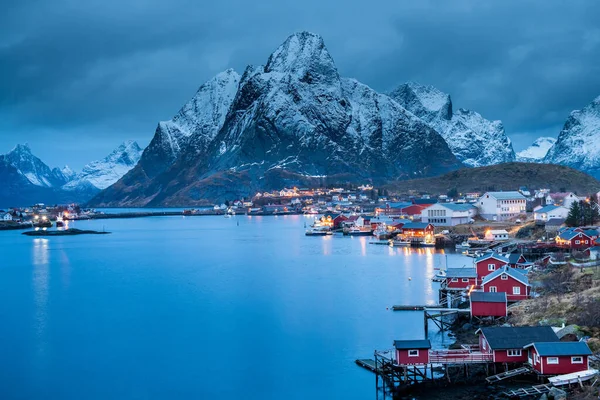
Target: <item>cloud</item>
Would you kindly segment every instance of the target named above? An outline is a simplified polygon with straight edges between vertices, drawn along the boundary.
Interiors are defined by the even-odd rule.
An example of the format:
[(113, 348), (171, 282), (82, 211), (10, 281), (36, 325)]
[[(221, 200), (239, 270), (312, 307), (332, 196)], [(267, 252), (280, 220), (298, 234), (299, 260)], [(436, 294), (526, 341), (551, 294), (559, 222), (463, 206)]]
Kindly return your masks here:
[[(37, 141), (47, 150), (50, 163), (64, 163), (53, 151), (48, 132), (59, 142), (81, 143), (84, 155), (91, 159), (99, 157), (126, 138), (150, 139), (158, 121), (170, 118), (202, 82), (230, 66), (241, 72), (247, 64), (264, 64), (269, 54), (293, 31), (308, 30), (322, 34), (343, 76), (354, 77), (382, 92), (410, 79), (433, 85), (451, 94), (456, 106), (474, 109), (490, 119), (502, 119), (508, 134), (513, 136), (516, 148), (526, 147), (536, 134), (560, 127), (571, 110), (583, 107), (600, 93), (600, 32), (596, 18), (600, 13), (600, 3), (585, 1), (561, 2), (529, 1), (483, 2), (472, 0), (414, 2), (378, 0), (367, 3), (355, 0), (326, 2), (313, 0), (249, 2), (238, 0), (202, 4), (191, 0), (145, 0), (33, 1), (13, 2), (0, 16), (0, 131), (0, 152), (7, 150), (17, 141), (29, 140), (35, 150)], [(104, 139), (107, 149), (97, 146), (99, 136)]]

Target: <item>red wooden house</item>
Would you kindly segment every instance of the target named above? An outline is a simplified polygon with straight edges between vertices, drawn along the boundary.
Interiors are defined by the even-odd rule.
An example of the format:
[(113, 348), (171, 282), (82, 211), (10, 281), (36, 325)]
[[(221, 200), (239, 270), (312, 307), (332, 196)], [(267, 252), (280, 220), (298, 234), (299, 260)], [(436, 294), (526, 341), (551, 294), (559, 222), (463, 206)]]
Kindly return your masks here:
[(481, 287), (483, 291), (488, 293), (505, 292), (507, 296), (507, 301), (517, 301), (526, 299), (530, 297), (531, 289), (527, 275), (521, 270), (515, 268), (511, 268), (507, 265), (484, 277)]
[(583, 342), (554, 342), (546, 343), (534, 342), (523, 347), (528, 353), (528, 362), (539, 374), (546, 375), (566, 374), (588, 370), (588, 358), (592, 353), (587, 344)]
[(396, 365), (406, 365), (429, 364), (429, 349), (431, 349), (431, 342), (427, 339), (424, 340), (398, 340), (394, 341)]
[(471, 315), (474, 317), (507, 317), (507, 298), (506, 293), (502, 292), (493, 293), (489, 293), (478, 291), (474, 291), (469, 294)]
[(560, 340), (550, 326), (537, 326), (535, 327), (485, 327), (480, 329), (475, 333), (479, 334), (479, 344), (481, 352), (493, 355), (493, 362), (504, 363), (525, 363), (528, 359), (527, 351), (522, 349), (530, 343), (557, 342)]
[(494, 272), (504, 266), (508, 264), (509, 260), (506, 258), (494, 252), (483, 255), (475, 259), (475, 266), (477, 273), (478, 282), (481, 283), (484, 277)]
[(508, 265), (513, 268), (519, 268), (523, 269), (529, 267), (533, 265), (533, 263), (529, 262), (522, 253), (517, 252), (513, 252), (508, 255), (508, 261), (509, 259)]
[(433, 237), (434, 231), (434, 227), (432, 224), (419, 222), (408, 222), (403, 225), (402, 230), (402, 234), (408, 237), (424, 237), (429, 235)]
[(459, 290), (464, 290), (477, 285), (477, 274), (475, 268), (448, 268), (443, 276), (442, 287), (446, 289)]
[(556, 244), (559, 246), (572, 249), (586, 249), (594, 246), (594, 241), (592, 237), (580, 228), (570, 228), (559, 232), (559, 233), (555, 240)]
[(420, 216), (423, 209), (427, 207), (427, 205), (418, 205), (415, 204), (402, 208), (402, 213), (401, 215), (411, 216), (412, 217), (416, 216)]

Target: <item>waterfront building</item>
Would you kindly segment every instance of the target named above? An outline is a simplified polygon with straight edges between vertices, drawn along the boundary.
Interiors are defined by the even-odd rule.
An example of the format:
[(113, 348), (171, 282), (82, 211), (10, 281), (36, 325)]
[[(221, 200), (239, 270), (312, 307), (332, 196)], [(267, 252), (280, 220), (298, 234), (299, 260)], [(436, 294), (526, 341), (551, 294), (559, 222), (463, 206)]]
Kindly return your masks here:
[(421, 211), (421, 221), (433, 223), (439, 226), (452, 226), (469, 223), (477, 214), (477, 208), (471, 204), (464, 203), (460, 204), (454, 203), (436, 203), (426, 208)]
[(481, 328), (476, 332), (479, 336), (479, 343), (481, 351), (493, 355), (493, 362), (504, 363), (524, 363), (528, 361), (527, 352), (522, 349), (531, 343), (554, 342), (559, 342), (559, 338), (550, 326), (537, 326), (535, 327), (487, 327)]
[(469, 296), (470, 304), (471, 316), (476, 317), (507, 317), (507, 297), (505, 292), (488, 293), (480, 291), (472, 291)]
[(588, 357), (593, 354), (586, 342), (557, 342), (533, 342), (524, 346), (524, 350), (528, 352), (528, 362), (537, 373), (544, 375), (549, 375), (566, 374), (589, 370)]
[(422, 365), (429, 363), (429, 349), (431, 349), (431, 342), (427, 339), (422, 340), (395, 340), (394, 343), (396, 365), (415, 365), (417, 364)]
[(512, 302), (522, 300), (529, 298), (531, 290), (531, 286), (525, 273), (521, 270), (515, 268), (511, 268), (507, 265), (506, 265), (483, 278), (482, 285), (483, 291), (488, 293), (505, 292), (507, 295), (507, 300)]
[(481, 283), (484, 277), (490, 274), (499, 269), (503, 266), (509, 264), (509, 259), (502, 256), (497, 253), (493, 252), (494, 253), (488, 253), (482, 256), (475, 259), (475, 266), (477, 273), (478, 282)]

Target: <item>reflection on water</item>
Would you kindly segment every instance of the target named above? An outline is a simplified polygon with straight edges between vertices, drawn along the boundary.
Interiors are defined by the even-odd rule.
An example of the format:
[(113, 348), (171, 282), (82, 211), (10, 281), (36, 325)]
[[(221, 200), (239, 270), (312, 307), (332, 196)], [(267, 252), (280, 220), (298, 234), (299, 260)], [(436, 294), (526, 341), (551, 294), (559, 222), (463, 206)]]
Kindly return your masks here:
[(49, 259), (49, 243), (48, 239), (40, 238), (33, 239), (33, 274), (32, 278), (33, 296), (34, 294), (36, 333), (38, 338), (37, 349), (40, 354), (45, 352), (45, 340), (44, 336), (47, 325), (47, 315), (48, 293), (49, 275), (48, 271), (49, 267), (48, 257)]

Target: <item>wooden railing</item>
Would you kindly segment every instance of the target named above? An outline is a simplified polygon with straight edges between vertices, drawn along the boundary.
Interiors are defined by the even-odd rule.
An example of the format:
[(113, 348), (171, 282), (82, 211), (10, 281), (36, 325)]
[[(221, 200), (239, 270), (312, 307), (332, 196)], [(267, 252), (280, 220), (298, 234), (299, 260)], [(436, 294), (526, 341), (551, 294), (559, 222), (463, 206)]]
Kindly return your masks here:
[(459, 350), (429, 350), (429, 363), (440, 363), (444, 364), (453, 363), (484, 363), (493, 361), (493, 355), (488, 353), (472, 352), (466, 349)]

